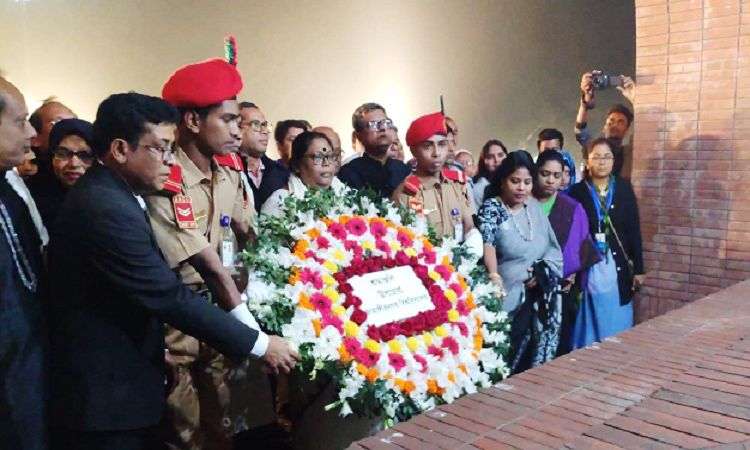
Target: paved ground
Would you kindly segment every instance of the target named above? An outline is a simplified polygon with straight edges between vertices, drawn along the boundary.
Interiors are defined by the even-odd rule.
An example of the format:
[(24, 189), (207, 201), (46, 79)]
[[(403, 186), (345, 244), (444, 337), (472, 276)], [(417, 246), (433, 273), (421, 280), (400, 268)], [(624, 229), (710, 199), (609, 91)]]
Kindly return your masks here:
[(596, 345), (579, 350), (545, 365), (510, 378), (493, 387), (462, 398), (352, 445), (350, 449), (483, 449), (506, 448), (535, 449), (562, 448), (576, 449), (653, 448), (695, 448), (750, 449), (750, 281), (746, 281), (645, 323)]

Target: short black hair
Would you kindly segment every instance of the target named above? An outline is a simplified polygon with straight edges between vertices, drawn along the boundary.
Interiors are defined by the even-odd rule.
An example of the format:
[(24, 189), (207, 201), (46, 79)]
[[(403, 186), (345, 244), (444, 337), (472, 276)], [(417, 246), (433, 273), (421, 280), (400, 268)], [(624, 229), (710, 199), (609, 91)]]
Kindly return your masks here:
[(291, 119), (277, 122), (274, 132), (274, 137), (275, 141), (281, 143), (284, 139), (287, 133), (290, 128), (299, 128), (307, 132), (309, 128), (309, 122), (302, 120), (295, 120)]
[(634, 118), (633, 112), (626, 106), (620, 103), (616, 103), (611, 106), (607, 114), (607, 117), (613, 113), (617, 113), (621, 114), (625, 116), (628, 122), (628, 127), (630, 127)]
[(489, 179), (491, 176), (488, 171), (484, 162), (484, 158), (485, 158), (489, 150), (493, 146), (499, 146), (506, 155), (508, 155), (508, 151), (504, 144), (500, 140), (494, 139), (490, 139), (485, 143), (480, 152), (478, 160), (477, 168), (477, 172), (473, 179), (476, 183), (480, 179), (484, 177)]
[(178, 110), (172, 105), (163, 99), (133, 92), (111, 95), (100, 104), (98, 108), (92, 131), (92, 139), (93, 149), (98, 158), (107, 154), (111, 144), (115, 139), (123, 139), (134, 147), (146, 131), (146, 124), (152, 124), (156, 125), (164, 123), (175, 124), (180, 120)]
[(505, 180), (514, 172), (518, 169), (523, 168), (528, 170), (532, 178), (532, 180), (536, 178), (537, 170), (532, 157), (529, 153), (523, 150), (517, 150), (509, 154), (502, 162), (493, 175), (491, 182), (487, 189), (487, 198), (501, 196), (502, 192), (502, 186)]
[(560, 143), (560, 150), (562, 150), (564, 143), (564, 139), (563, 135), (559, 130), (552, 128), (547, 128), (540, 131), (538, 135), (537, 142), (537, 148), (538, 150), (542, 141), (558, 139)]
[(547, 151), (540, 153), (536, 161), (536, 168), (541, 169), (547, 162), (552, 161), (560, 163), (561, 167), (565, 169), (566, 165), (565, 160), (561, 153), (557, 151)]
[(293, 141), (291, 155), (288, 164), (291, 171), (294, 172), (298, 169), (311, 143), (316, 139), (325, 139), (332, 149), (335, 149), (329, 138), (323, 133), (312, 131), (305, 131), (297, 136)]
[(368, 113), (376, 110), (380, 110), (387, 115), (385, 108), (379, 104), (373, 102), (369, 102), (363, 104), (357, 108), (354, 112), (352, 116), (352, 125), (354, 130), (358, 132), (364, 128), (365, 124), (363, 120), (364, 115)]
[(259, 109), (259, 107), (255, 104), (252, 102), (244, 101), (239, 103), (239, 109), (241, 110), (247, 108), (252, 108)]

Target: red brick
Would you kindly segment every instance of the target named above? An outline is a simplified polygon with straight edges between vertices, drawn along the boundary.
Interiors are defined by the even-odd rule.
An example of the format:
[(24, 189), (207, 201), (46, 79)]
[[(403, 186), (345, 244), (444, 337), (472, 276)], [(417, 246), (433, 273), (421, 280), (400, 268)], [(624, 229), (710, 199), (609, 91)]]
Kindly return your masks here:
[(663, 427), (650, 424), (640, 420), (622, 416), (619, 416), (609, 420), (608, 425), (618, 428), (625, 431), (634, 432), (642, 436), (646, 436), (651, 439), (656, 440), (671, 445), (694, 448), (712, 446), (716, 443), (715, 442), (693, 436)]
[(722, 443), (740, 442), (741, 441), (750, 440), (750, 435), (746, 435), (705, 424), (688, 419), (677, 417), (667, 413), (657, 411), (653, 411), (643, 407), (635, 406), (624, 413), (624, 416), (639, 420), (673, 430), (680, 431), (684, 433)]

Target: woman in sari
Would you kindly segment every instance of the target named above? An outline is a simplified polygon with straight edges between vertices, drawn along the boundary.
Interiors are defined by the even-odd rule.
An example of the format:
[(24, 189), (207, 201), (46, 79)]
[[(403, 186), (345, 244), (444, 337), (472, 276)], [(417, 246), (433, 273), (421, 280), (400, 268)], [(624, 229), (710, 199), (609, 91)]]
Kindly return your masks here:
[(561, 299), (559, 281), (563, 271), (562, 253), (550, 223), (536, 200), (530, 195), (537, 170), (530, 155), (524, 151), (511, 152), (497, 170), (488, 190), (488, 195), (479, 212), (479, 229), (482, 234), (484, 243), (484, 261), (492, 281), (505, 291), (503, 309), (508, 312), (511, 319), (509, 365), (514, 374), (546, 362), (554, 358), (558, 347), (561, 318)]
[(479, 208), (482, 204), (485, 198), (485, 191), (490, 184), (494, 174), (502, 162), (508, 155), (508, 151), (501, 141), (493, 139), (486, 142), (480, 153), (478, 161), (477, 172), (473, 179), (473, 200), (475, 207)]
[(573, 334), (572, 348), (580, 348), (601, 340), (633, 326), (633, 310), (632, 301), (636, 288), (642, 284), (645, 276), (642, 252), (642, 241), (637, 200), (630, 183), (613, 175), (614, 157), (614, 145), (605, 138), (598, 138), (589, 143), (584, 154), (587, 166), (583, 181), (573, 186), (568, 194), (583, 206), (589, 220), (589, 230), (602, 256), (602, 260), (589, 270)]

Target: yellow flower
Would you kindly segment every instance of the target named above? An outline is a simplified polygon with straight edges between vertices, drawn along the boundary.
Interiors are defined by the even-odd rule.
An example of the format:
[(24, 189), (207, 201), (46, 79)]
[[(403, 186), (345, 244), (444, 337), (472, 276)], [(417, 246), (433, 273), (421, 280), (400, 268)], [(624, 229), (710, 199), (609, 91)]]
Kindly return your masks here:
[(399, 242), (395, 241), (391, 242), (390, 242), (389, 246), (390, 244), (391, 249), (396, 250), (397, 250), (401, 247), (400, 246)]
[(322, 293), (329, 298), (330, 298), (333, 303), (334, 303), (338, 302), (339, 298), (339, 296), (338, 292), (333, 289), (329, 288), (325, 289)]
[(406, 342), (406, 346), (408, 347), (411, 352), (416, 352), (419, 346), (419, 342), (417, 338), (413, 337), (409, 337)]
[(374, 353), (380, 353), (381, 349), (380, 344), (375, 341), (371, 339), (368, 339), (363, 345), (363, 347), (369, 350)]
[(416, 256), (418, 255), (417, 251), (410, 247), (404, 250), (407, 256), (412, 257)]
[(426, 346), (428, 346), (432, 345), (433, 341), (433, 337), (431, 333), (427, 332), (423, 333), (423, 339)]
[(436, 272), (432, 271), (430, 273), (429, 271), (429, 276), (432, 280), (437, 281), (441, 279), (441, 275)]
[(444, 327), (440, 326), (439, 326), (434, 329), (435, 334), (440, 337), (444, 337), (448, 334), (446, 329)]
[(450, 322), (455, 322), (459, 320), (459, 314), (457, 310), (453, 309), (452, 309), (448, 311), (448, 318)]
[(402, 345), (399, 341), (395, 340), (392, 340), (388, 342), (388, 346), (391, 352), (394, 353), (401, 353), (402, 349)]
[(323, 281), (327, 286), (331, 286), (335, 283), (335, 279), (332, 276), (328, 274), (325, 274), (321, 277)]
[(338, 266), (334, 263), (330, 261), (326, 261), (323, 265), (325, 268), (332, 272), (337, 272), (338, 270)]
[(340, 305), (336, 305), (332, 307), (332, 312), (337, 316), (341, 316), (345, 314), (346, 313), (346, 309), (342, 306)]
[(366, 241), (362, 243), (362, 249), (365, 250), (374, 250), (375, 248), (375, 244), (369, 241)]
[(358, 336), (359, 332), (359, 328), (357, 324), (351, 321), (347, 321), (344, 326), (344, 328), (346, 335), (350, 337), (354, 337)]
[(333, 253), (333, 255), (334, 259), (339, 260), (344, 260), (345, 258), (345, 256), (343, 252), (339, 250), (338, 250)]
[(451, 289), (448, 289), (444, 291), (445, 296), (452, 302), (455, 302), (457, 298), (457, 295), (455, 291)]

